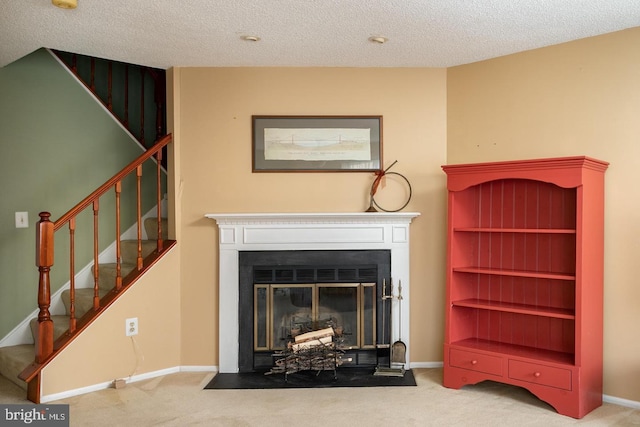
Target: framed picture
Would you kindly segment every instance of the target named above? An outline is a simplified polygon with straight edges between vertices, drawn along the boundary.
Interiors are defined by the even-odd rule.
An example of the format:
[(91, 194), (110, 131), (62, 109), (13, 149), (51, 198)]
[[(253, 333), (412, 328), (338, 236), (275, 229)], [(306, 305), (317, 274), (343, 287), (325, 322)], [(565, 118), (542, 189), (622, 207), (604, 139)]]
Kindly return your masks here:
[(312, 172), (316, 171), (331, 172), (370, 172), (382, 170), (382, 116), (252, 116), (252, 172)]

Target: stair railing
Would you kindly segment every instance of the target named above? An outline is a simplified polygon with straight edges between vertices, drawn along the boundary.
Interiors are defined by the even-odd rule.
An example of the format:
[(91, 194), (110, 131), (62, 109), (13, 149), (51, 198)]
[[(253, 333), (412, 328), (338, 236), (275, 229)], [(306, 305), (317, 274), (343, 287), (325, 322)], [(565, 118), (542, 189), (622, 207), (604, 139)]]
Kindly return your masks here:
[[(147, 149), (148, 141), (155, 141), (161, 138), (166, 132), (165, 111), (165, 95), (166, 79), (164, 70), (141, 66), (127, 64), (105, 59), (98, 59), (81, 55), (53, 50), (52, 51), (71, 71), (102, 103), (121, 124), (132, 133), (137, 140)], [(154, 139), (149, 138), (145, 133), (145, 106), (154, 107), (155, 119), (154, 127), (156, 135)], [(139, 81), (140, 94), (133, 93), (132, 98), (139, 102), (138, 111), (130, 114), (130, 97), (130, 80)], [(114, 87), (114, 65), (123, 70), (124, 81)], [(145, 83), (149, 77), (153, 86), (153, 100), (145, 100)], [(106, 79), (97, 79), (96, 65), (106, 66)], [(83, 59), (82, 63), (89, 62), (89, 72), (80, 73), (78, 63), (79, 58)], [(114, 93), (119, 94), (118, 98), (122, 97), (122, 105), (118, 104), (117, 109), (114, 103)], [(131, 116), (136, 119), (131, 121)]]
[[(144, 266), (142, 251), (142, 207), (141, 198), (142, 166), (148, 160), (154, 158), (156, 166), (155, 170), (157, 214), (157, 228), (158, 234), (155, 254), (159, 254), (168, 248), (162, 237), (161, 207), (162, 195), (161, 168), (163, 150), (172, 140), (171, 135), (166, 135), (153, 146), (124, 168), (56, 221), (50, 221), (50, 212), (40, 212), (36, 230), (36, 263), (39, 272), (38, 295), (38, 305), (39, 309), (37, 330), (35, 340), (35, 361), (19, 376), (29, 384), (28, 395), (38, 394), (34, 398), (28, 396), (30, 400), (39, 399), (39, 391), (32, 390), (31, 381), (39, 372), (43, 364), (53, 356), (55, 351), (60, 349), (84, 328), (100, 309), (106, 308), (105, 304), (101, 305), (98, 263), (98, 244), (99, 204), (100, 198), (110, 190), (115, 190), (115, 202), (116, 280), (115, 287), (112, 292), (119, 293), (123, 288), (123, 281), (121, 267), (122, 262), (120, 244), (121, 234), (120, 225), (120, 198), (123, 179), (135, 172), (137, 200), (137, 257), (136, 268), (139, 272)], [(94, 279), (93, 290), (93, 313), (87, 313), (79, 323), (75, 315), (75, 240), (76, 218), (89, 207), (93, 212), (93, 264)], [(53, 323), (50, 312), (51, 296), (51, 270), (54, 264), (54, 245), (55, 233), (68, 225), (69, 235), (70, 312), (69, 331), (54, 343), (54, 334)], [(113, 301), (113, 297), (105, 300)]]

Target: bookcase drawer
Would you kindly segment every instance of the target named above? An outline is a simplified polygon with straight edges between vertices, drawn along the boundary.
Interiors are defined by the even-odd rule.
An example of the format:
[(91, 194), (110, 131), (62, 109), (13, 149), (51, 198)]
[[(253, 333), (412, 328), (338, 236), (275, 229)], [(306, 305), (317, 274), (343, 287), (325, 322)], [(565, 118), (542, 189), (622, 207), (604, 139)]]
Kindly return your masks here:
[(449, 362), (450, 366), (486, 373), (502, 376), (502, 358), (478, 353), (455, 349), (451, 348), (450, 351), (450, 355)]
[(508, 368), (509, 370), (508, 377), (514, 379), (567, 390), (573, 389), (571, 385), (572, 373), (570, 370), (514, 360), (509, 360)]

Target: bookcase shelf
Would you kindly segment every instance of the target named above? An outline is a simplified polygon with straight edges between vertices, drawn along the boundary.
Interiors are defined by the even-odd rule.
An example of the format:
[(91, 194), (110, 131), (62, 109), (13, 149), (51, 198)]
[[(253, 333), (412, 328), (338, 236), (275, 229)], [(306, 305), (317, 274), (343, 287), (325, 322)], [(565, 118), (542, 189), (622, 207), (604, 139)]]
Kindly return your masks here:
[(572, 275), (533, 271), (523, 271), (509, 270), (485, 268), (469, 267), (458, 267), (453, 269), (454, 272), (479, 273), (477, 274), (523, 277), (527, 277), (545, 279), (570, 280), (575, 280), (575, 276)]
[(575, 319), (575, 315), (572, 310), (562, 309), (545, 306), (532, 305), (526, 304), (510, 303), (499, 301), (495, 301), (476, 299), (468, 299), (464, 300), (453, 301), (451, 305), (458, 307), (464, 307), (503, 312), (523, 314), (538, 316), (566, 319)]
[(447, 175), (448, 201), (447, 297), (444, 355), (444, 387), (456, 388), (486, 380), (492, 380), (523, 387), (550, 404), (561, 414), (580, 418), (602, 404), (602, 324), (604, 176), (608, 163), (586, 157), (561, 158), (442, 166)]
[(483, 227), (485, 228), (475, 227), (465, 227), (463, 228), (456, 228), (452, 231), (459, 232), (477, 232), (504, 233), (520, 233), (543, 234), (547, 233), (550, 234), (574, 234), (576, 233), (575, 229), (537, 229), (529, 228), (531, 229), (523, 228), (491, 228)]

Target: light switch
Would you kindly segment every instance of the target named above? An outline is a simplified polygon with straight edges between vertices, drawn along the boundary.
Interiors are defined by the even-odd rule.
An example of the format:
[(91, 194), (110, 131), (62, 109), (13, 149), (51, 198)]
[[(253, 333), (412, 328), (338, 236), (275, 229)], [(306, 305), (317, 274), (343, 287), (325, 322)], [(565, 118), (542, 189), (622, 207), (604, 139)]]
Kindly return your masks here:
[(28, 212), (16, 212), (15, 215), (15, 224), (16, 228), (28, 228), (29, 226)]

